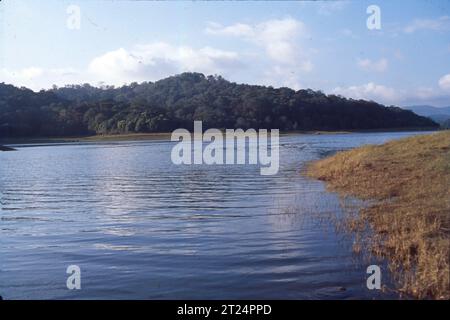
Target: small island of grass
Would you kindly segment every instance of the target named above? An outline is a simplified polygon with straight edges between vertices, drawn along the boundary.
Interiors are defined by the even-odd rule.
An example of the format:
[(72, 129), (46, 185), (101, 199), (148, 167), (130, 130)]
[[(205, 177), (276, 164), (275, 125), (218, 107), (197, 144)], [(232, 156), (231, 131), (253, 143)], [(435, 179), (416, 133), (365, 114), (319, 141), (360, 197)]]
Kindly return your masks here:
[(450, 299), (449, 278), (450, 236), (450, 130), (432, 134), (416, 136), (389, 142), (382, 145), (369, 145), (340, 153), (313, 163), (308, 167), (308, 175), (326, 182), (328, 188), (345, 196), (351, 196), (370, 201), (368, 205), (360, 210), (359, 215), (349, 223), (350, 229), (357, 232), (369, 224), (372, 231), (365, 242), (370, 252), (387, 258), (391, 270), (399, 282), (400, 290), (418, 298)]

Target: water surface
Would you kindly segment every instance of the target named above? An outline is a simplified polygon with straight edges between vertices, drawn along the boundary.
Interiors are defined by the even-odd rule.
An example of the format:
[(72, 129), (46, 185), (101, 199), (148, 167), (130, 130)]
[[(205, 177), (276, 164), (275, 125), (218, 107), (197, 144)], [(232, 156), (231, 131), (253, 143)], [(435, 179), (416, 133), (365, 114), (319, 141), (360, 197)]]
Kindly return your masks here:
[[(393, 297), (366, 289), (366, 262), (360, 261), (351, 251), (352, 238), (336, 233), (333, 223), (310, 217), (338, 214), (342, 211), (338, 195), (326, 192), (321, 182), (305, 178), (300, 174), (306, 163), (337, 151), (369, 143), (378, 143), (414, 134), (410, 132), (385, 133), (314, 135), (289, 135), (280, 137), (280, 170), (276, 176), (261, 176), (258, 165), (175, 166), (171, 163), (170, 154), (173, 143), (164, 141), (119, 142), (28, 146), (19, 146), (17, 152), (0, 152), (0, 294), (6, 299), (209, 299), (315, 299), (378, 298)], [(82, 290), (69, 291), (66, 286), (66, 267), (73, 264), (81, 268)]]

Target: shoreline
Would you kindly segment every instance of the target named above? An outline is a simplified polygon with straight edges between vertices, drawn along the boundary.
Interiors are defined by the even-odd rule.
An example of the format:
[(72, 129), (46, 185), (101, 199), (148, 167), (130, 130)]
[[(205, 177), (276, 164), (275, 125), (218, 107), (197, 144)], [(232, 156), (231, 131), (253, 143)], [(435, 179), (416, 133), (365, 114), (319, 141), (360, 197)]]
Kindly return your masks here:
[[(94, 142), (130, 141), (150, 141), (155, 140), (166, 141), (170, 141), (172, 132), (156, 132), (154, 133), (140, 133), (118, 134), (96, 135), (77, 136), (57, 137), (21, 137), (0, 139), (0, 145), (7, 146), (7, 145), (30, 144), (44, 144), (71, 143)], [(334, 135), (341, 134), (364, 133), (397, 132), (403, 132), (420, 131), (427, 132), (440, 131), (439, 129), (433, 128), (419, 128), (414, 127), (410, 128), (375, 129), (357, 130), (345, 130), (337, 131), (333, 130), (327, 131), (320, 130), (280, 132), (280, 136), (284, 136), (300, 134), (309, 135)]]
[(6, 146), (0, 145), (0, 151), (16, 151), (16, 149)]
[[(389, 269), (399, 285), (398, 291), (417, 298), (450, 299), (449, 275), (450, 235), (450, 129), (429, 135), (422, 135), (399, 139), (380, 145), (367, 145), (338, 153), (332, 156), (310, 163), (306, 171), (306, 176), (324, 181), (328, 190), (337, 193), (344, 198), (349, 196), (371, 201), (367, 207), (360, 208), (356, 217), (350, 215), (344, 219), (344, 232), (355, 233), (360, 243), (355, 243), (354, 251), (361, 248), (375, 256), (387, 258)], [(368, 225), (371, 231), (368, 236), (365, 232)]]

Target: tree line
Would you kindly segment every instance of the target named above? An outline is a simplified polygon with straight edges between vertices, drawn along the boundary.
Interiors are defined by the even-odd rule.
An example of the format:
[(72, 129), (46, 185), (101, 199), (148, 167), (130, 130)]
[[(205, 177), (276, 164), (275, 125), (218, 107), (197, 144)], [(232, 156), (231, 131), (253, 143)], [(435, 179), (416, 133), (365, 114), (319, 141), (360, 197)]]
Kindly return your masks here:
[(36, 92), (26, 88), (0, 83), (0, 137), (63, 136), (159, 132), (169, 132), (181, 127), (192, 130), (194, 120), (203, 120), (203, 128), (233, 128), (278, 129), (282, 131), (383, 129), (421, 127), (438, 127), (436, 123), (429, 119), (394, 106), (387, 107), (372, 101), (349, 99), (336, 95), (329, 95), (309, 89), (295, 91), (291, 89), (233, 83), (219, 76), (208, 76), (198, 73), (184, 73), (154, 82), (133, 83), (119, 87), (107, 86), (95, 87), (88, 84), (80, 85), (69, 85)]

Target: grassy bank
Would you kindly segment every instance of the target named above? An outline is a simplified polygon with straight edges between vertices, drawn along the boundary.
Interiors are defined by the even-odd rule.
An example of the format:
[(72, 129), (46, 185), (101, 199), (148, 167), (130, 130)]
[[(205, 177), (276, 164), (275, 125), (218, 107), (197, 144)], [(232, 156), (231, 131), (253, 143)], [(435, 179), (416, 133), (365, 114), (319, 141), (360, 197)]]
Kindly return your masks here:
[(362, 231), (368, 224), (372, 230), (363, 243), (372, 254), (387, 257), (389, 266), (399, 283), (400, 290), (419, 298), (450, 299), (449, 281), (450, 231), (450, 130), (427, 135), (422, 135), (394, 141), (378, 146), (370, 145), (343, 152), (311, 164), (308, 169), (308, 175), (326, 182), (329, 189), (345, 195), (355, 196), (365, 200), (372, 200), (368, 206), (361, 209), (357, 217), (349, 218), (348, 225), (349, 230), (356, 232)]

